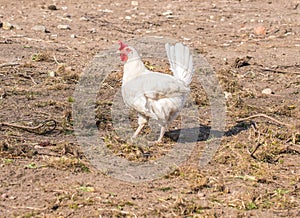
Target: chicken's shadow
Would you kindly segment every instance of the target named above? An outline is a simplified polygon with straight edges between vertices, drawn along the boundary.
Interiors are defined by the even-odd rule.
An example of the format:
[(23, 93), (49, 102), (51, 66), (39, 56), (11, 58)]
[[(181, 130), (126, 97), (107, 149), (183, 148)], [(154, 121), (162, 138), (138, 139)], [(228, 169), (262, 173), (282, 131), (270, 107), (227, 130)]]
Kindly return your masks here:
[[(181, 137), (183, 138), (179, 141), (191, 143), (192, 142), (206, 141), (210, 138), (220, 138), (223, 136), (231, 136), (236, 135), (243, 131), (247, 130), (251, 127), (251, 123), (247, 123), (241, 122), (232, 127), (228, 130), (224, 132), (218, 131), (219, 130), (214, 130), (209, 126), (200, 124), (199, 128), (188, 128), (175, 130), (171, 130), (165, 133), (165, 137), (177, 142), (178, 141), (180, 136), (183, 131), (188, 134), (186, 135), (188, 136)], [(198, 137), (190, 137), (189, 138), (188, 133), (195, 134), (195, 132), (199, 132)]]

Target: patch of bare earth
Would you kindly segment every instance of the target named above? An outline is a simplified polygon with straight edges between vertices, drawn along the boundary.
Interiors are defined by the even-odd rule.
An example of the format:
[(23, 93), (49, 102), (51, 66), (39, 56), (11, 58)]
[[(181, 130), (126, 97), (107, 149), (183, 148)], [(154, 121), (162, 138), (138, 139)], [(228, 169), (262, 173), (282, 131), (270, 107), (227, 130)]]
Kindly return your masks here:
[[(67, 0), (57, 2), (56, 7), (45, 1), (28, 0), (23, 2), (2, 0), (0, 7), (0, 210), (1, 217), (107, 217), (111, 216), (128, 217), (300, 217), (300, 128), (300, 61), (299, 57), (300, 37), (300, 2), (295, 0), (289, 1), (233, 1), (182, 1), (106, 1), (97, 2), (82, 0), (76, 2)], [(72, 109), (74, 91), (82, 72), (89, 64), (95, 54), (116, 44), (118, 40), (126, 40), (152, 35), (169, 37), (183, 42), (205, 57), (214, 68), (227, 98), (227, 127), (218, 152), (204, 169), (198, 169), (198, 162), (210, 129), (210, 115), (209, 100), (200, 84), (195, 81), (191, 84), (192, 96), (199, 110), (200, 133), (195, 150), (189, 160), (170, 174), (150, 182), (138, 183), (129, 183), (117, 180), (94, 168), (85, 157), (74, 135)], [(102, 138), (113, 154), (134, 162), (149, 161), (167, 155), (177, 137), (170, 130), (162, 143), (142, 149), (132, 143), (127, 142), (115, 133), (110, 112), (114, 95), (121, 84), (122, 72), (122, 63), (118, 61), (110, 74), (99, 88), (95, 120)], [(161, 72), (167, 68), (167, 63), (145, 60), (147, 65)], [(153, 138), (150, 127), (146, 127), (142, 134)], [(178, 119), (170, 128), (174, 131), (181, 126)], [(132, 112), (132, 128), (136, 127), (136, 115)], [(46, 31), (42, 28), (37, 30), (37, 25), (46, 27)]]

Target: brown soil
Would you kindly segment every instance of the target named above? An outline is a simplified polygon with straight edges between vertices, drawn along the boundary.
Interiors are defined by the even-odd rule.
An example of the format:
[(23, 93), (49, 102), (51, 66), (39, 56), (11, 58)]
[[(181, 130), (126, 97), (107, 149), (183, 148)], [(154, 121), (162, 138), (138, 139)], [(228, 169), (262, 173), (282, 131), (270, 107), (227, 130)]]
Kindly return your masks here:
[[(60, 1), (56, 5), (57, 10), (44, 1), (14, 1), (2, 0), (0, 7), (0, 84), (0, 217), (215, 217), (300, 217), (300, 109), (300, 61), (299, 57), (300, 39), (300, 2), (296, 0), (289, 1), (219, 0), (212, 3), (205, 1), (120, 1)], [(72, 114), (73, 94), (82, 73), (96, 54), (115, 45), (120, 39), (126, 42), (131, 39), (154, 35), (167, 37), (183, 42), (205, 57), (217, 73), (223, 91), (231, 94), (227, 100), (227, 127), (218, 152), (204, 169), (198, 169), (199, 156), (205, 143), (210, 126), (209, 101), (200, 85), (194, 80), (191, 87), (194, 99), (199, 108), (202, 134), (190, 159), (170, 174), (150, 182), (130, 183), (111, 178), (104, 172), (100, 172), (89, 163), (74, 135)], [(119, 138), (113, 130), (110, 114), (112, 98), (121, 84), (122, 62), (117, 62), (105, 82), (108, 87), (100, 87), (96, 120), (101, 136), (114, 154), (134, 162), (150, 161), (166, 154), (173, 144), (172, 135), (164, 138), (163, 143), (149, 147), (146, 153), (151, 155), (145, 158), (145, 151)], [(166, 67), (148, 60), (147, 64), (161, 71)], [(48, 31), (42, 32), (31, 29), (37, 25), (44, 25)], [(264, 114), (238, 123), (238, 119), (257, 114)], [(265, 88), (271, 88), (272, 94), (261, 94)], [(69, 25), (69, 29), (60, 29), (57, 25)], [(147, 135), (151, 130), (147, 127), (142, 133)], [(171, 128), (179, 127), (178, 120)], [(135, 117), (132, 125), (136, 128)], [(7, 30), (7, 22), (12, 25)], [(40, 129), (33, 128), (43, 124)], [(257, 150), (250, 156), (257, 145)]]

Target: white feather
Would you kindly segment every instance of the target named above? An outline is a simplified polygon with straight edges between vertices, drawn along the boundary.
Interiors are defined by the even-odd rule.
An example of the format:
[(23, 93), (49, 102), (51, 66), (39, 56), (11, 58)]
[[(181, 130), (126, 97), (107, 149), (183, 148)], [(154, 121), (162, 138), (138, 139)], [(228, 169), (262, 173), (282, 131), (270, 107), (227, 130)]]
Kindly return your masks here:
[(176, 43), (175, 46), (171, 46), (168, 44), (165, 45), (166, 50), (170, 65), (170, 68), (173, 73), (174, 77), (178, 78), (178, 79), (183, 81), (186, 86), (189, 86), (190, 83), (193, 75), (193, 60), (188, 47), (183, 45), (182, 43)]

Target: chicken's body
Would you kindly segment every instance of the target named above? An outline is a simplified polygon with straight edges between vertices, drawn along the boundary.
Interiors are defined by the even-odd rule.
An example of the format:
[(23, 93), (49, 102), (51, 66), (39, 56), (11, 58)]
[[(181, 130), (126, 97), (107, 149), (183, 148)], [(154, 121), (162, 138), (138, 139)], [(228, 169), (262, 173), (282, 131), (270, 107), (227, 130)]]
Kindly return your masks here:
[(139, 126), (132, 137), (135, 138), (150, 118), (157, 120), (161, 127), (160, 135), (157, 141), (160, 141), (164, 135), (167, 125), (175, 119), (184, 106), (187, 97), (190, 91), (189, 86), (193, 74), (192, 57), (189, 52), (189, 49), (181, 44), (177, 44), (174, 46), (170, 46), (166, 43), (166, 48), (172, 72), (173, 72), (174, 76), (150, 71), (146, 68), (134, 48), (130, 47), (121, 43), (120, 52), (121, 50), (121, 59), (125, 61), (122, 85), (122, 96), (125, 104), (137, 111), (139, 116), (138, 121)]

